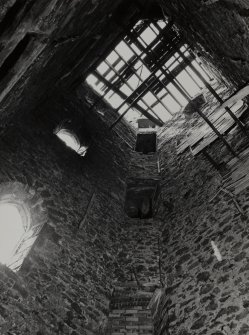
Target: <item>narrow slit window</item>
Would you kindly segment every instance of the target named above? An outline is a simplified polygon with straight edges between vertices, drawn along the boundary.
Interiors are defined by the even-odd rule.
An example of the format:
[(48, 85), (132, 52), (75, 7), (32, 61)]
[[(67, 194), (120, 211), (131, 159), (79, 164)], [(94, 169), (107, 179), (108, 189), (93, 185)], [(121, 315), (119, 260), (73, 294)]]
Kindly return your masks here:
[(66, 146), (70, 148), (74, 151), (81, 156), (85, 156), (87, 152), (88, 147), (86, 146), (82, 146), (79, 141), (77, 137), (73, 133), (66, 129), (62, 129), (55, 131), (56, 136), (63, 142), (64, 142)]

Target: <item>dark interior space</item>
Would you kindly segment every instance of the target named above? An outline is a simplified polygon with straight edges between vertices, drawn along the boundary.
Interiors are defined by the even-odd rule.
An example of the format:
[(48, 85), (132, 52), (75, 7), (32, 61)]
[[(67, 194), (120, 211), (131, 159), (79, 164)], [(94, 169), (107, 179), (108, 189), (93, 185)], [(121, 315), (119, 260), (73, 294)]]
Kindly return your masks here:
[(148, 133), (142, 134), (144, 133), (138, 133), (137, 136), (136, 142), (136, 146), (135, 150), (138, 152), (145, 154), (156, 152), (157, 148), (157, 137), (156, 133)]
[(158, 196), (157, 191), (158, 186), (157, 181), (148, 179), (146, 180), (141, 179), (134, 181), (129, 181), (127, 184), (126, 194), (125, 201), (125, 213), (131, 218), (149, 219), (153, 217), (155, 205)]

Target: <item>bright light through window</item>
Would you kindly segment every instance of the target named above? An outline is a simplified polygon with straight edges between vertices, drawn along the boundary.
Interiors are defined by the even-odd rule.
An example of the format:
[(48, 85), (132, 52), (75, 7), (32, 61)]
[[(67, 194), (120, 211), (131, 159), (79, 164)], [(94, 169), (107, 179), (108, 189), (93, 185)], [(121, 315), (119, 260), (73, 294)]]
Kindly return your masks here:
[(112, 51), (106, 59), (108, 62), (112, 64), (116, 61), (117, 61), (118, 57), (116, 53), (113, 51)]
[[(108, 55), (105, 60), (103, 60), (97, 65), (95, 70), (86, 79), (87, 83), (106, 101), (129, 121), (134, 126), (133, 122), (135, 118), (147, 113), (160, 121), (156, 124), (162, 124), (184, 108), (193, 97), (200, 93), (203, 88), (202, 82), (188, 64), (189, 60), (194, 68), (205, 77), (208, 82), (211, 78), (206, 70), (202, 66), (198, 64), (198, 60), (188, 46), (188, 45), (182, 42), (182, 37), (178, 31), (173, 27), (168, 27), (166, 21), (151, 22), (140, 20), (123, 38)], [(181, 52), (186, 56), (182, 57)]]
[(0, 262), (4, 264), (8, 263), (15, 250), (18, 245), (25, 231), (24, 228), (24, 223), (22, 222), (22, 218), (19, 211), (17, 206), (13, 204), (1, 204), (0, 207)]
[(162, 29), (166, 27), (166, 23), (163, 21), (158, 21), (158, 24), (160, 27)]
[(73, 135), (63, 130), (62, 130), (58, 132), (57, 135), (66, 145), (75, 151), (78, 151), (80, 147), (79, 143), (78, 142)]
[(152, 28), (149, 28), (145, 29), (141, 35), (141, 37), (145, 42), (148, 45), (154, 41), (157, 36), (151, 29)]
[(103, 62), (97, 67), (97, 70), (100, 74), (104, 74), (109, 68), (107, 64)]
[(83, 156), (85, 156), (88, 148), (85, 146), (81, 146), (78, 140), (75, 135), (72, 134), (72, 133), (65, 129), (60, 129), (56, 134), (65, 144), (80, 155)]
[(121, 41), (117, 46), (116, 48), (115, 48), (118, 53), (123, 57), (125, 61), (128, 61), (134, 54), (130, 48), (129, 48), (125, 42)]
[(198, 94), (200, 93), (200, 89), (197, 85), (188, 74), (186, 71), (182, 71), (176, 78), (181, 84), (185, 89), (191, 97), (193, 97)]

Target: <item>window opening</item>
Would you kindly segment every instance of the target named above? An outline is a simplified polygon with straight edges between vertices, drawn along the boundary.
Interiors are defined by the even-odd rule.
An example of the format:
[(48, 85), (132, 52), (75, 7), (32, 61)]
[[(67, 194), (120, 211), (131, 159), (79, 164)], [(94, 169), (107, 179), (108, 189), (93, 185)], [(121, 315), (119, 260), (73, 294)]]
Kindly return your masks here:
[(180, 51), (205, 78), (210, 81), (207, 70), (202, 69), (198, 63), (197, 59), (174, 26), (168, 22), (160, 21), (147, 22), (139, 20), (131, 30), (127, 31), (123, 38), (109, 54), (86, 79), (86, 82), (106, 101), (117, 110), (120, 115), (112, 126), (114, 126), (123, 115), (130, 123), (142, 116), (147, 117), (157, 125), (160, 126), (187, 105), (190, 100), (200, 93), (203, 88), (203, 84), (190, 67), (189, 65), (181, 55)]
[(57, 131), (55, 131), (55, 133), (59, 139), (65, 143), (66, 145), (67, 146), (73, 150), (78, 154), (81, 156), (85, 156), (87, 152), (88, 147), (86, 146), (81, 145), (77, 137), (73, 133), (66, 129), (61, 129)]
[[(18, 271), (23, 263), (45, 223), (47, 219), (47, 215), (42, 203), (42, 198), (38, 197), (35, 191), (27, 188), (27, 185), (17, 182), (9, 182), (5, 183), (2, 183), (0, 189), (0, 263), (4, 264), (14, 271)], [(32, 201), (32, 207), (30, 205)]]
[(20, 209), (14, 204), (8, 203), (0, 204), (0, 262), (3, 264), (8, 264), (16, 249), (20, 242), (25, 232), (25, 222), (22, 222), (26, 219), (21, 216)]
[(135, 150), (138, 152), (145, 154), (155, 153), (157, 149), (157, 136), (155, 132), (150, 133), (146, 132), (147, 133), (138, 133), (137, 136), (136, 142), (136, 146)]
[(153, 217), (154, 213), (155, 213), (156, 205), (159, 193), (158, 192), (158, 182), (155, 180), (147, 179), (145, 180), (142, 179), (134, 181), (129, 181), (127, 185), (125, 200), (124, 210), (127, 215), (131, 218), (146, 219)]

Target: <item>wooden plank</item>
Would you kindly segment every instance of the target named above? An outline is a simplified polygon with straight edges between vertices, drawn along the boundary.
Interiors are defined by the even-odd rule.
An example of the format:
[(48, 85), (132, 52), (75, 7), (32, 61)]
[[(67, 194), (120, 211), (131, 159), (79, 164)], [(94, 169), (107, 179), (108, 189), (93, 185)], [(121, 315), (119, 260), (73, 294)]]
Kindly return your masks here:
[[(201, 126), (196, 126), (199, 128), (194, 129), (193, 133), (189, 137), (184, 139), (177, 148), (177, 154), (183, 153), (190, 146), (194, 155), (198, 154), (198, 153), (217, 139), (217, 136), (206, 124)], [(214, 111), (210, 113), (208, 117), (210, 120), (221, 134), (225, 134), (229, 129), (235, 125), (235, 121), (227, 114), (225, 110), (221, 110), (215, 115)], [(243, 103), (237, 103), (233, 106), (231, 108), (235, 115), (239, 118), (245, 112), (247, 108), (247, 104), (242, 102)], [(192, 147), (197, 146), (194, 148)]]
[(225, 107), (229, 107), (230, 105), (235, 104), (235, 103), (249, 95), (249, 85), (246, 86), (238, 91), (230, 97), (222, 104), (216, 110), (216, 112), (221, 109), (224, 109)]
[(89, 213), (92, 207), (93, 203), (95, 199), (95, 192), (93, 192), (91, 196), (90, 200), (88, 204), (83, 218), (80, 222), (78, 226), (78, 229), (80, 229), (84, 226), (87, 219)]

